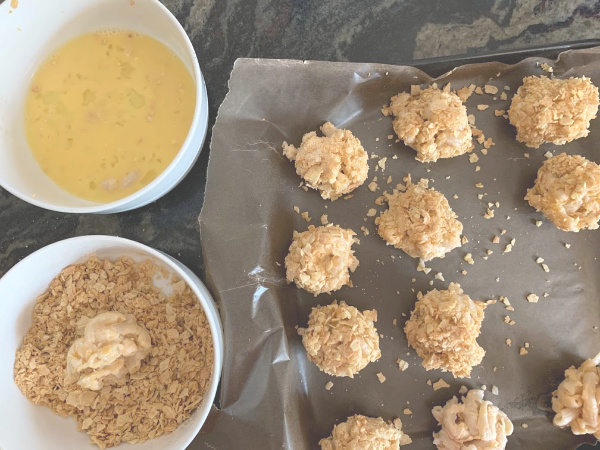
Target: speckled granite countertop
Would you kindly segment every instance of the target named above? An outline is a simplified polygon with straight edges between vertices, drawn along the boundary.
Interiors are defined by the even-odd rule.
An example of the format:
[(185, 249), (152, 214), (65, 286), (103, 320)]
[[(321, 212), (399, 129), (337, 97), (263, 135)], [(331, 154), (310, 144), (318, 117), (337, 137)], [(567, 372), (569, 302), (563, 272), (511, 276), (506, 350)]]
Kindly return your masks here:
[[(449, 0), (442, 2), (414, 0), (349, 1), (335, 0), (325, 2), (293, 0), (164, 0), (165, 5), (175, 14), (192, 39), (206, 81), (210, 104), (209, 130), (214, 123), (218, 108), (227, 91), (227, 81), (235, 59), (239, 57), (283, 58), (399, 64), (410, 60), (460, 54), (475, 54), (569, 41), (600, 38), (600, 1), (586, 0)], [(29, 205), (0, 188), (0, 276), (24, 257), (47, 244), (73, 236), (92, 234), (117, 235), (142, 242), (176, 257), (202, 278), (204, 274), (197, 218), (203, 202), (210, 138), (210, 130), (202, 154), (192, 171), (179, 186), (159, 201), (137, 210), (111, 215), (73, 215), (51, 212)], [(195, 448), (203, 448), (201, 435), (195, 442)]]

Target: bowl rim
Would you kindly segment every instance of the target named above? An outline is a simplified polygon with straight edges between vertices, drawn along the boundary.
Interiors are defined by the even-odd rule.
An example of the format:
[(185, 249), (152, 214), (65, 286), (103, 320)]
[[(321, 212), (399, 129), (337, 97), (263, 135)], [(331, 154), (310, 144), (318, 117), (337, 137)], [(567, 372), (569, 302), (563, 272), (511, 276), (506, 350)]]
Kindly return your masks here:
[[(218, 308), (212, 296), (202, 281), (185, 265), (175, 258), (161, 251), (131, 239), (107, 235), (84, 235), (68, 238), (54, 242), (38, 249), (19, 261), (0, 278), (0, 287), (2, 286), (2, 282), (16, 272), (20, 266), (38, 258), (41, 254), (54, 252), (58, 250), (67, 243), (94, 243), (94, 249), (88, 249), (85, 254), (68, 264), (74, 264), (79, 259), (92, 257), (96, 251), (115, 245), (120, 245), (140, 252), (145, 256), (150, 256), (159, 260), (177, 274), (190, 288), (198, 300), (207, 318), (211, 333), (213, 352), (212, 374), (209, 386), (201, 402), (192, 413), (197, 411), (200, 416), (191, 428), (192, 433), (184, 441), (184, 449), (194, 440), (207, 420), (216, 399), (217, 392), (223, 368), (224, 352), (224, 343), (223, 330)], [(57, 268), (56, 276), (65, 267)], [(74, 427), (73, 432), (82, 433)], [(190, 416), (180, 426), (190, 420)]]
[[(11, 194), (24, 201), (35, 206), (48, 210), (65, 213), (94, 213), (105, 214), (128, 211), (142, 207), (162, 197), (179, 184), (192, 168), (201, 152), (206, 138), (208, 127), (208, 100), (205, 82), (199, 64), (198, 58), (190, 38), (181, 24), (165, 5), (158, 0), (140, 0), (149, 2), (156, 6), (169, 21), (182, 38), (185, 44), (185, 48), (191, 57), (193, 73), (191, 74), (195, 79), (196, 91), (195, 89), (196, 101), (192, 121), (185, 139), (176, 155), (167, 167), (151, 182), (134, 193), (115, 201), (104, 203), (91, 202), (86, 206), (62, 206), (40, 200), (21, 191), (4, 185), (0, 179), (0, 186)], [(185, 150), (189, 148), (194, 135), (193, 131), (202, 129), (201, 137), (201, 143), (187, 169), (173, 184), (147, 200), (138, 201), (163, 182), (184, 157)], [(10, 1), (5, 1), (0, 6), (0, 14), (11, 8)]]

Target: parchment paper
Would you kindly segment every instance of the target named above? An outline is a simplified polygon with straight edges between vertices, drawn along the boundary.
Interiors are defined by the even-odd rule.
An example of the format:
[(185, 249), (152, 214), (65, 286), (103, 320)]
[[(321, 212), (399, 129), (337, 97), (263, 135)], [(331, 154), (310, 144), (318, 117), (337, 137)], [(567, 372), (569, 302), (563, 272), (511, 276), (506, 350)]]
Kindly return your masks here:
[[(466, 156), (425, 164), (415, 161), (415, 151), (392, 139), (392, 118), (382, 116), (380, 109), (394, 95), (416, 84), (433, 82), (426, 74), (414, 68), (389, 65), (242, 59), (236, 61), (229, 84), (230, 90), (221, 107), (213, 131), (205, 202), (200, 218), (202, 245), (209, 286), (220, 306), (225, 334), (225, 362), (218, 407), (203, 435), (195, 439), (195, 448), (303, 449), (318, 448), (318, 440), (329, 435), (334, 425), (357, 413), (389, 420), (399, 416), (413, 442), (407, 449), (433, 449), (432, 432), (438, 428), (429, 410), (448, 401), (464, 385), (471, 388), (487, 387), (486, 397), (507, 413), (515, 425), (508, 449), (569, 449), (586, 440), (551, 425), (550, 395), (563, 378), (564, 369), (600, 352), (599, 244), (600, 230), (569, 233), (558, 230), (523, 200), (547, 151), (582, 155), (599, 163), (597, 144), (600, 133), (600, 118), (592, 121), (590, 136), (563, 146), (545, 145), (534, 151), (515, 141), (515, 130), (504, 118), (494, 116), (494, 109), (506, 109), (524, 75), (544, 74), (538, 63), (549, 62), (558, 77), (587, 75), (600, 86), (600, 48), (563, 53), (557, 62), (531, 58), (513, 66), (491, 63), (464, 66), (436, 80), (441, 85), (451, 82), (452, 87), (492, 84), (502, 90), (509, 85), (508, 100), (473, 94), (467, 102), (468, 112), (476, 117), (476, 126), (496, 143), (484, 157), (478, 144), (473, 152), (480, 160), (472, 164)], [(408, 347), (402, 328), (416, 301), (416, 292), (444, 288), (457, 281), (472, 298), (483, 300), (507, 296), (516, 311), (510, 312), (500, 302), (487, 308), (479, 342), (487, 352), (481, 365), (473, 370), (471, 379), (455, 379), (448, 373), (425, 371), (414, 351)], [(400, 182), (409, 172), (414, 182), (423, 176), (432, 180), (431, 186), (444, 193), (463, 224), (469, 243), (426, 265), (433, 270), (427, 275), (416, 270), (418, 261), (389, 246), (376, 234), (373, 217), (365, 217), (369, 208), (385, 209), (374, 204), (374, 199)], [(329, 377), (308, 360), (295, 327), (305, 327), (311, 307), (331, 303), (335, 298), (361, 309), (377, 308), (382, 356), (353, 379)], [(315, 130), (326, 121), (351, 130), (371, 155), (369, 178), (351, 199), (324, 201), (315, 190), (301, 190), (293, 164), (281, 155), (282, 141), (299, 145), (303, 133)], [(329, 221), (356, 230), (361, 241), (355, 252), (361, 264), (352, 276), (353, 288), (345, 287), (331, 295), (313, 296), (285, 282), (284, 261), (294, 230), (305, 230), (308, 225), (292, 207), (309, 212), (312, 224), (320, 225), (320, 216), (327, 213)], [(442, 378), (452, 386), (435, 391), (427, 382)], [(483, 218), (489, 203), (500, 202), (492, 220)], [(395, 363), (399, 357), (409, 362), (409, 368), (402, 373)], [(372, 192), (365, 186), (376, 176), (380, 190)], [(526, 296), (532, 292), (540, 296), (539, 303), (527, 303)], [(549, 267), (547, 274), (535, 260), (540, 256)], [(387, 157), (385, 171), (375, 168), (382, 157)], [(464, 261), (465, 253), (473, 253), (474, 266)], [(529, 342), (528, 355), (520, 356), (518, 350)], [(516, 240), (511, 253), (502, 253), (512, 239)], [(490, 104), (486, 111), (477, 111), (477, 104)], [(377, 380), (378, 371), (388, 379), (382, 384)], [(492, 244), (493, 235), (500, 235), (501, 244)], [(511, 326), (503, 322), (506, 315), (516, 322)], [(489, 391), (494, 384), (500, 392), (496, 396)], [(334, 382), (330, 392), (324, 388), (328, 381)], [(440, 271), (446, 281), (433, 279)], [(371, 232), (364, 237), (361, 225)]]

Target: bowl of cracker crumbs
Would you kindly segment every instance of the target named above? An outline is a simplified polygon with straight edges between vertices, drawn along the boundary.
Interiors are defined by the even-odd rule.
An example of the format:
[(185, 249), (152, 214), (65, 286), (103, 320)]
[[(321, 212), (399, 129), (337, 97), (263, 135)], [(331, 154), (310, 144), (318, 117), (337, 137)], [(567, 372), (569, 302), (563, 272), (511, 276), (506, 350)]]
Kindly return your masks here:
[(212, 406), (221, 372), (223, 357), (223, 335), (217, 308), (205, 286), (190, 270), (171, 257), (137, 242), (110, 236), (83, 236), (63, 240), (38, 250), (18, 263), (0, 279), (0, 297), (3, 309), (0, 319), (1, 338), (7, 344), (0, 353), (0, 384), (2, 391), (0, 406), (0, 446), (1, 450), (34, 449), (60, 450), (123, 447), (133, 444), (136, 449), (185, 449), (200, 430)]

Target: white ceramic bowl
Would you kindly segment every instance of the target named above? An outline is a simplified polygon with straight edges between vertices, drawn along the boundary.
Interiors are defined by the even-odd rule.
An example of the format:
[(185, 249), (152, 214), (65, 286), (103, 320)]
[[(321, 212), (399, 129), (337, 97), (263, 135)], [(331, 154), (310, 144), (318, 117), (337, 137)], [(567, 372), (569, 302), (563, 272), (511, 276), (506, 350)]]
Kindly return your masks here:
[(75, 420), (71, 418), (63, 418), (55, 414), (47, 407), (35, 405), (27, 400), (12, 380), (15, 353), (31, 323), (31, 317), (36, 298), (46, 290), (50, 281), (65, 267), (71, 264), (83, 262), (91, 256), (114, 259), (126, 255), (137, 261), (148, 259), (184, 280), (197, 296), (207, 316), (211, 329), (214, 347), (214, 360), (212, 380), (204, 399), (188, 420), (170, 434), (135, 445), (123, 444), (114, 448), (138, 450), (183, 450), (195, 437), (205, 420), (211, 408), (216, 392), (221, 372), (223, 357), (223, 341), (221, 324), (217, 309), (206, 287), (190, 270), (171, 257), (137, 242), (110, 236), (83, 236), (60, 241), (38, 250), (18, 263), (0, 279), (0, 341), (3, 345), (0, 355), (0, 450), (42, 449), (47, 450), (98, 450), (97, 446), (90, 444), (87, 433), (77, 431)]
[[(125, 211), (140, 207), (158, 199), (177, 185), (191, 169), (202, 148), (206, 133), (208, 118), (208, 103), (205, 85), (193, 47), (187, 35), (175, 17), (157, 0), (84, 0), (20, 1), (14, 10), (11, 6), (12, 1), (6, 0), (0, 6), (0, 59), (2, 66), (0, 73), (0, 186), (25, 201), (40, 207), (56, 211), (74, 213), (109, 213)], [(64, 43), (82, 34), (105, 28), (129, 29), (152, 36), (166, 45), (179, 56), (191, 74), (196, 84), (196, 105), (191, 128), (179, 152), (169, 166), (151, 183), (133, 194), (120, 200), (108, 203), (96, 203), (78, 198), (62, 189), (43, 173), (30, 151), (25, 137), (24, 110), (26, 94), (32, 77), (37, 67), (51, 52)]]

